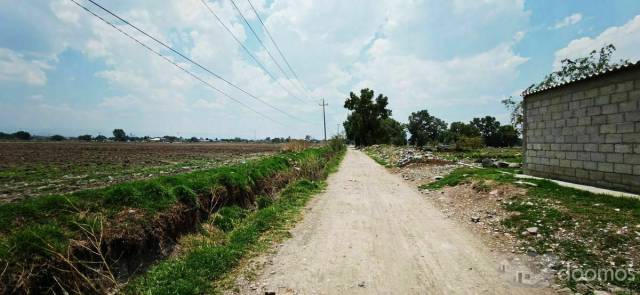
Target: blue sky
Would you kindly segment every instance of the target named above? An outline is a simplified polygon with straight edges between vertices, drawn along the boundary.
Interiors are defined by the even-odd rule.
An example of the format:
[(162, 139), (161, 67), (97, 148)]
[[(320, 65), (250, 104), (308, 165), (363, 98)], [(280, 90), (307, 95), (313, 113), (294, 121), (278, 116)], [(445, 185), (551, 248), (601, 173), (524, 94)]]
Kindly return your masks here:
[[(327, 128), (331, 135), (347, 115), (342, 105), (349, 92), (368, 87), (389, 97), (394, 119), (404, 122), (412, 111), (425, 109), (448, 122), (469, 120), (474, 117), (492, 115), (505, 123), (509, 116), (499, 101), (511, 95), (515, 96), (558, 66), (561, 58), (581, 56), (610, 42), (618, 47), (616, 58), (640, 60), (640, 0), (589, 1), (459, 0), (447, 1), (425, 0), (354, 1), (326, 0), (251, 0), (308, 92), (283, 75), (256, 41), (228, 0), (207, 0), (210, 6), (279, 81), (274, 81), (255, 64), (198, 0), (170, 1), (97, 1), (237, 85), (274, 106), (303, 120), (296, 120), (256, 101), (167, 51), (118, 22), (118, 27), (132, 34), (214, 85), (276, 121), (267, 120), (205, 86), (80, 9), (68, 0), (0, 2), (0, 131), (28, 130), (38, 134), (108, 134), (116, 127), (137, 135), (174, 135), (211, 137), (322, 136), (321, 110), (316, 99), (323, 97), (328, 101)], [(264, 41), (268, 40), (246, 0), (235, 1)], [(278, 85), (283, 85), (305, 102), (292, 97)], [(270, 51), (278, 58), (273, 44), (266, 42)], [(100, 13), (96, 7), (83, 0), (83, 4)]]

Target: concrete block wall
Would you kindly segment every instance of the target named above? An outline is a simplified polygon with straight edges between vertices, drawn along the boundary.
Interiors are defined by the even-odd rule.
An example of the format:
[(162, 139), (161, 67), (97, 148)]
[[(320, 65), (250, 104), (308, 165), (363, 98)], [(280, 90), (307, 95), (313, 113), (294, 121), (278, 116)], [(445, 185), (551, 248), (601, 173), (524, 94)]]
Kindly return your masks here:
[(614, 72), (529, 95), (524, 96), (524, 112), (525, 116), (523, 140), (524, 156), (524, 172), (531, 175), (556, 179), (636, 193), (640, 193), (640, 66), (620, 71)]

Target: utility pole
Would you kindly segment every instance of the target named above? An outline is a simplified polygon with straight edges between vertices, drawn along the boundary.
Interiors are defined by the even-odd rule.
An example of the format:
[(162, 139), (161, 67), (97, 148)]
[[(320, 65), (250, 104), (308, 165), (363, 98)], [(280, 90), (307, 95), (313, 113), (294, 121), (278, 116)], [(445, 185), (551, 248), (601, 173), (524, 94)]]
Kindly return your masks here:
[(319, 105), (322, 106), (323, 116), (324, 134), (324, 139), (325, 143), (327, 141), (326, 130), (326, 121), (325, 110), (325, 106), (327, 106), (329, 105), (325, 103), (324, 98), (322, 100), (322, 104)]

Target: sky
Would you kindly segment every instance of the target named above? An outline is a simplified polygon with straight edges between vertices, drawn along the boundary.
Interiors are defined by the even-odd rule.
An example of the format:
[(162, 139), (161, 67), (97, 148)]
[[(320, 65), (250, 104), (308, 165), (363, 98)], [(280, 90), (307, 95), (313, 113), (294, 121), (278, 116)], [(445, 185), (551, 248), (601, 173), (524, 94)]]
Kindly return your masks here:
[[(640, 0), (537, 0), (385, 0), (250, 0), (293, 70), (289, 70), (246, 0), (233, 0), (268, 50), (261, 46), (230, 0), (203, 0), (268, 72), (264, 71), (224, 28), (200, 0), (163, 1), (143, 0), (99, 0), (95, 1), (202, 66), (205, 70), (163, 47), (85, 0), (76, 0), (197, 77), (200, 81), (146, 49), (68, 0), (45, 0), (18, 1), (0, 0), (0, 131), (9, 132), (24, 130), (41, 135), (111, 134), (113, 128), (123, 128), (128, 134), (157, 136), (168, 135), (222, 138), (239, 136), (247, 138), (323, 136), (321, 97), (326, 101), (327, 134), (334, 135), (348, 114), (343, 105), (350, 92), (370, 88), (389, 97), (389, 106), (396, 120), (406, 123), (409, 113), (424, 109), (449, 123), (491, 114), (506, 124), (510, 115), (500, 102), (511, 95), (518, 99), (521, 91), (558, 67), (562, 58), (582, 56), (609, 43), (618, 47), (614, 59), (640, 60)], [(218, 75), (239, 88), (234, 88), (210, 73)], [(223, 91), (228, 97), (210, 87)]]

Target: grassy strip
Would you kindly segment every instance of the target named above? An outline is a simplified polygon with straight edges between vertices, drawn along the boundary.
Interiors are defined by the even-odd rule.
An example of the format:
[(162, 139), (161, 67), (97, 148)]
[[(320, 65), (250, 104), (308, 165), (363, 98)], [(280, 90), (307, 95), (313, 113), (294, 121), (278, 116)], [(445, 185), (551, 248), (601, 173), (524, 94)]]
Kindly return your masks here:
[[(204, 233), (205, 238), (190, 244), (188, 250), (178, 257), (164, 261), (156, 265), (145, 274), (134, 281), (127, 289), (128, 293), (135, 294), (199, 294), (213, 292), (213, 281), (223, 278), (228, 272), (232, 270), (247, 253), (256, 248), (256, 244), (267, 231), (285, 227), (290, 223), (313, 195), (319, 192), (327, 185), (323, 182), (316, 182), (308, 180), (300, 180), (286, 188), (274, 202), (246, 216), (239, 208), (224, 210), (209, 220), (211, 224), (229, 231), (223, 236)], [(341, 157), (335, 157), (327, 166), (327, 174), (336, 170)]]
[[(320, 148), (312, 148), (297, 153), (289, 152), (241, 164), (173, 176), (160, 177), (156, 179), (124, 183), (102, 189), (90, 190), (64, 195), (52, 195), (29, 199), (14, 203), (0, 205), (0, 268), (8, 267), (0, 277), (0, 291), (24, 279), (13, 275), (22, 273), (25, 268), (28, 276), (46, 280), (29, 287), (39, 287), (45, 282), (52, 282), (45, 278), (54, 275), (60, 253), (68, 253), (72, 240), (86, 240), (86, 228), (96, 228), (95, 219), (107, 220), (105, 227), (115, 229), (126, 238), (130, 230), (149, 231), (155, 231), (150, 226), (155, 218), (163, 214), (169, 214), (174, 207), (179, 204), (195, 210), (203, 209), (198, 199), (210, 197), (214, 191), (225, 191), (227, 199), (223, 202), (236, 203), (246, 202), (247, 197), (259, 192), (261, 184), (280, 173), (290, 173), (313, 174), (321, 170), (334, 155), (340, 151), (334, 145)], [(135, 213), (136, 218), (118, 223), (118, 215), (123, 212)]]
[(365, 148), (364, 151), (367, 155), (380, 165), (384, 167), (389, 168), (393, 167), (393, 165), (389, 163), (373, 151)]
[(512, 174), (504, 173), (506, 172), (513, 173), (515, 169), (508, 168), (492, 169), (461, 168), (460, 168), (453, 171), (441, 179), (421, 186), (418, 188), (425, 189), (436, 190), (448, 186), (454, 186), (465, 183), (469, 183), (474, 180), (480, 179), (491, 180), (502, 183), (506, 183), (516, 181)]
[[(632, 198), (615, 197), (564, 187), (550, 181), (529, 179), (525, 181), (536, 186), (524, 185), (528, 190), (525, 197), (515, 197), (503, 203), (504, 208), (513, 215), (503, 220), (503, 225), (522, 241), (525, 247), (533, 247), (537, 253), (552, 253), (564, 261), (569, 261), (583, 268), (623, 270), (633, 269), (640, 259), (640, 239), (637, 232), (640, 227), (640, 200)], [(428, 189), (435, 189), (476, 181), (485, 183), (510, 183), (516, 185), (518, 180), (511, 175), (502, 173), (506, 169), (474, 169), (462, 168), (454, 171), (442, 179), (422, 187)], [(636, 276), (623, 281), (617, 281), (609, 277), (600, 284), (610, 283), (640, 292), (640, 277)], [(538, 228), (539, 236), (521, 235), (527, 228), (534, 226)], [(568, 281), (568, 286), (575, 287), (577, 281)]]
[(522, 148), (499, 148), (487, 147), (481, 149), (466, 151), (435, 152), (434, 154), (440, 158), (455, 161), (465, 159), (471, 159), (478, 160), (486, 158), (492, 158), (504, 160), (510, 162), (522, 162)]

